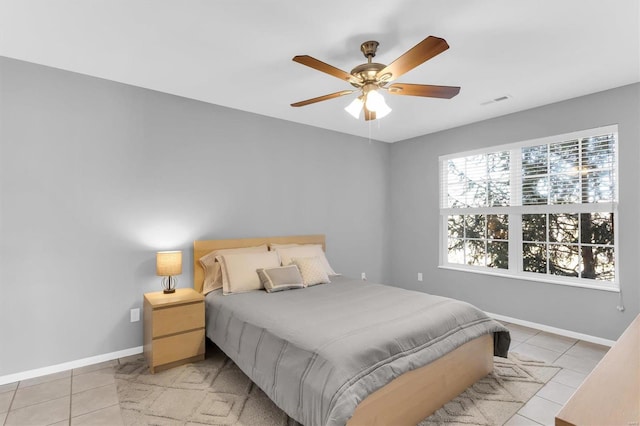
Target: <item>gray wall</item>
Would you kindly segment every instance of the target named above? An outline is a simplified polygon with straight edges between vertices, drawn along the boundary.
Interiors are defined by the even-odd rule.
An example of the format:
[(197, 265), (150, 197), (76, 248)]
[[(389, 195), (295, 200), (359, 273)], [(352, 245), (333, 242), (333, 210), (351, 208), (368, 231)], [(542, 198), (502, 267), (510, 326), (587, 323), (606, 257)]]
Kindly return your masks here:
[(326, 234), (329, 260), (337, 271), (357, 277), (364, 270), (372, 280), (384, 281), (388, 219), (389, 145), (199, 102), (0, 57), (0, 370), (0, 376), (134, 347), (142, 345), (142, 322), (129, 323), (129, 308), (140, 307), (143, 293), (160, 290), (160, 278), (155, 276), (155, 251), (181, 248), (185, 253), (179, 287), (192, 285), (192, 240), (320, 233)]
[[(185, 258), (179, 286), (191, 286), (192, 240), (320, 233), (327, 235), (328, 257), (335, 269), (352, 276), (367, 271), (368, 279), (465, 299), (488, 311), (615, 340), (639, 309), (637, 259), (639, 237), (640, 189), (640, 85), (626, 87), (389, 145), (36, 65), (0, 57), (0, 323), (0, 376), (142, 345), (142, 323), (129, 323), (129, 308), (141, 307), (142, 293), (159, 289), (159, 278), (155, 276), (155, 251), (182, 248)], [(627, 312), (617, 313), (617, 294), (438, 269), (438, 155), (615, 123), (620, 124), (620, 262)], [(417, 283), (416, 272), (425, 273), (425, 283)]]
[[(390, 153), (391, 168), (390, 275), (395, 285), (466, 300), (490, 312), (609, 339), (616, 339), (640, 310), (640, 275), (638, 266), (640, 238), (639, 223), (640, 212), (640, 84), (635, 84), (493, 119), (393, 144)], [(621, 285), (627, 310), (623, 314), (617, 311), (618, 294), (609, 292), (447, 270), (437, 268), (439, 248), (438, 157), (442, 155), (596, 127), (610, 124), (619, 124), (619, 261)], [(424, 272), (425, 282), (417, 282), (417, 272)]]

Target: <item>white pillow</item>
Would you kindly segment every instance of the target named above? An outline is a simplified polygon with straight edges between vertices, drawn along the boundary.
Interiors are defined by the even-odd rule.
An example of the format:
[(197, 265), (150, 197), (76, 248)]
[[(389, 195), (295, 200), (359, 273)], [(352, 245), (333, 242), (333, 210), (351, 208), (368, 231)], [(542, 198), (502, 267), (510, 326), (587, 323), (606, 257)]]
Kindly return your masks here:
[(302, 276), (302, 280), (305, 287), (314, 286), (312, 285), (331, 283), (325, 270), (324, 263), (320, 257), (314, 256), (315, 257), (295, 258), (292, 259), (293, 264), (297, 266)]
[(281, 248), (276, 248), (276, 251), (280, 257), (281, 264), (284, 266), (291, 264), (293, 258), (314, 257), (319, 257), (323, 265), (327, 275), (337, 275), (330, 265), (322, 249), (322, 245), (316, 244), (306, 244), (308, 245), (303, 245)]
[(204, 270), (204, 275), (203, 294), (205, 295), (214, 290), (221, 288), (223, 287), (220, 265), (216, 260), (216, 257), (225, 254), (230, 254), (252, 252), (268, 252), (267, 244), (263, 244), (264, 245), (250, 247), (226, 249), (222, 249), (213, 251), (200, 258), (199, 261)]
[(223, 289), (223, 294), (241, 293), (255, 290), (259, 290), (264, 288), (256, 270), (264, 268), (273, 268), (279, 266), (279, 259), (276, 252), (266, 252), (256, 252), (220, 255), (216, 258), (220, 264), (222, 277)]

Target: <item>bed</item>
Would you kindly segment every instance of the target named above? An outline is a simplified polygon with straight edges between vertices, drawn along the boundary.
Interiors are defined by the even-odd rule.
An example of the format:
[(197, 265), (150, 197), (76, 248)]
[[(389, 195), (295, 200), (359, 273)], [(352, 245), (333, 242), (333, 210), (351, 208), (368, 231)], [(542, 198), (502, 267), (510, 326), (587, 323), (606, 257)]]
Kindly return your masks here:
[[(469, 304), (455, 300), (331, 275), (331, 283), (297, 290), (270, 293), (259, 291), (223, 296), (221, 290), (212, 291), (205, 297), (207, 337), (223, 350), (272, 400), (292, 418), (305, 425), (414, 425), (493, 370), (493, 355), (506, 356), (510, 339), (507, 329)], [(215, 250), (255, 246), (263, 244), (318, 244), (326, 249), (324, 235), (194, 241), (194, 289), (203, 291), (204, 271), (198, 259)]]

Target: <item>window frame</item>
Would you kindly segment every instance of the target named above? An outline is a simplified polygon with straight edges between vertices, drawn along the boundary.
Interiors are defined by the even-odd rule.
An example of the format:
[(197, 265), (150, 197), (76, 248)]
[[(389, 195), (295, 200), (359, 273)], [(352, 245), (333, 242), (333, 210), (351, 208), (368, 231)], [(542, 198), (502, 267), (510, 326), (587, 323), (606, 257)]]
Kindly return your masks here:
[[(440, 202), (439, 217), (439, 268), (497, 276), (553, 284), (616, 292), (620, 292), (619, 217), (618, 211), (619, 197), (619, 141), (617, 124), (540, 138), (439, 156), (439, 192)], [(613, 172), (614, 184), (613, 200), (609, 202), (562, 204), (521, 205), (522, 189), (521, 148), (525, 147), (556, 143), (602, 135), (613, 134), (615, 139)], [(613, 213), (613, 233), (614, 271), (615, 277), (613, 281), (607, 281), (576, 277), (572, 277), (523, 271), (522, 214), (549, 214), (560, 213), (577, 214), (598, 212)], [(449, 207), (446, 180), (448, 174), (447, 163), (451, 159), (492, 153), (498, 151), (510, 151), (510, 184), (511, 202), (519, 205), (488, 207)], [(450, 215), (480, 215), (508, 214), (509, 252), (508, 269), (503, 269), (448, 262), (448, 219)], [(516, 165), (512, 162), (514, 158), (518, 159)], [(580, 240), (577, 244), (581, 246)]]

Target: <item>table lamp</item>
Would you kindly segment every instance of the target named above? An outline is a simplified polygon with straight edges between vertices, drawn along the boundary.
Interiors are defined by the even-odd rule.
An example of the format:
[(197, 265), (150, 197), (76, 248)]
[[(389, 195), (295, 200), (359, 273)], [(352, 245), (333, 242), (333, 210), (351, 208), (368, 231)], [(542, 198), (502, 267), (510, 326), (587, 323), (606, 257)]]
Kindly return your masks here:
[(176, 284), (176, 280), (175, 276), (182, 273), (182, 251), (164, 251), (162, 252), (157, 252), (156, 259), (156, 274), (163, 277), (162, 282), (163, 292), (166, 294), (175, 292)]

